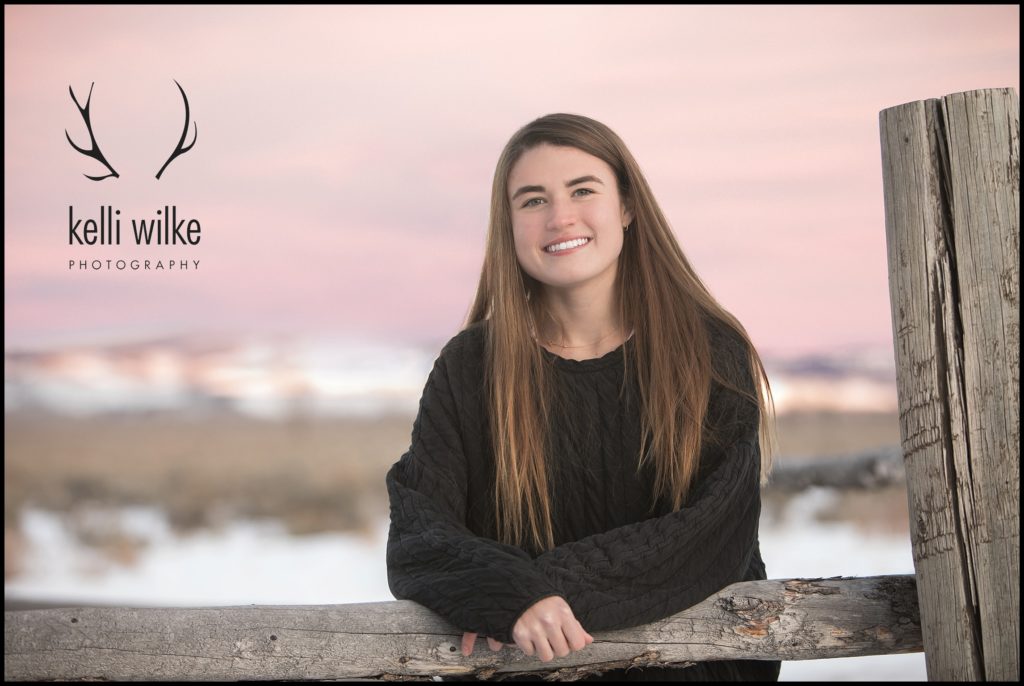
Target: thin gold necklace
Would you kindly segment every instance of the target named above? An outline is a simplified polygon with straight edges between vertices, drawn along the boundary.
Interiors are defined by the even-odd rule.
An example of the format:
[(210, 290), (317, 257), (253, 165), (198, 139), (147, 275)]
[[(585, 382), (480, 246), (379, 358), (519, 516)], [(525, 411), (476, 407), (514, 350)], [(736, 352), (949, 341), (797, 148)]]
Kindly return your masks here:
[(586, 344), (577, 346), (567, 346), (547, 340), (544, 341), (550, 345), (556, 346), (563, 349), (576, 349), (588, 347), (598, 344), (615, 333), (621, 330), (621, 326), (613, 330), (613, 331), (594, 342), (590, 344)]

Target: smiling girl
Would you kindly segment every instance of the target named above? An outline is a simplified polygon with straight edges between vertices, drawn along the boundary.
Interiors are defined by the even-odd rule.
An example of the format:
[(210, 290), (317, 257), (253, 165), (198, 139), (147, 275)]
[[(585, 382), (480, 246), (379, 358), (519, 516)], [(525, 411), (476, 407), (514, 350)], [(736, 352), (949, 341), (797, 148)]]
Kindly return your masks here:
[[(770, 468), (771, 398), (765, 370), (743, 327), (710, 294), (682, 252), (634, 158), (618, 136), (602, 123), (580, 115), (554, 114), (537, 119), (515, 133), (500, 155), (493, 182), (489, 231), (478, 291), (464, 328), (443, 347), (426, 382), (409, 448), (385, 478), (392, 508), (386, 562), (392, 594), (430, 608), (464, 630), (463, 654), (471, 654), (476, 637), (486, 637), (493, 651), (509, 643), (544, 662), (584, 649), (593, 641), (592, 632), (640, 625), (676, 614), (735, 582), (767, 578), (758, 543), (760, 488)], [(778, 679), (779, 661), (716, 661), (676, 667), (612, 670), (588, 680), (707, 680)]]

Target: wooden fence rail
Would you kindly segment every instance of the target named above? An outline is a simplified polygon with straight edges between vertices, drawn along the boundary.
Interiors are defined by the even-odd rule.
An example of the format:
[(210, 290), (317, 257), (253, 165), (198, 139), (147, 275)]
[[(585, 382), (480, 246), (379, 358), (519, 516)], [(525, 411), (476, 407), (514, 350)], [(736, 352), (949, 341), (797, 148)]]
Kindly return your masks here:
[(915, 578), (912, 574), (855, 578), (765, 580), (734, 584), (685, 611), (658, 622), (622, 630), (595, 632), (593, 645), (545, 664), (509, 645), (494, 654), (480, 638), (471, 657), (461, 656), (461, 631), (436, 614), (411, 601), (315, 606), (256, 606), (201, 608), (72, 608), (5, 612), (4, 681), (43, 680), (248, 680), (291, 679), (314, 680), (357, 679), (392, 680), (459, 675), (496, 680), (521, 673), (545, 673), (557, 680), (573, 680), (593, 673), (630, 666), (661, 666), (720, 659), (762, 659), (803, 660), (923, 651)]

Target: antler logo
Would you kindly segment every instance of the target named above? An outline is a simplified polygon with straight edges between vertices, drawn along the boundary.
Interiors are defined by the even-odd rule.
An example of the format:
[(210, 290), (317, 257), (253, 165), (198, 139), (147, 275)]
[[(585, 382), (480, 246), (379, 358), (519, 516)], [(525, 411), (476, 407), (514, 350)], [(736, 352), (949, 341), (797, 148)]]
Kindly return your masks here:
[[(111, 172), (103, 176), (91, 176), (83, 174), (86, 178), (96, 181), (100, 181), (110, 177), (119, 178), (119, 175), (106, 159), (101, 151), (94, 135), (90, 119), (89, 110), (94, 82), (90, 86), (89, 96), (84, 109), (79, 103), (70, 85), (69, 91), (86, 124), (90, 138), (91, 148), (85, 149), (75, 144), (66, 130), (65, 131), (68, 142), (75, 150), (102, 163)], [(186, 94), (180, 84), (176, 80), (174, 81), (182, 95), (185, 107), (185, 125), (180, 139), (174, 151), (156, 174), (156, 179), (159, 179), (169, 164), (177, 157), (191, 150), (197, 140), (197, 125), (193, 121), (194, 131), (193, 142), (183, 148), (186, 139), (190, 114), (189, 105)]]

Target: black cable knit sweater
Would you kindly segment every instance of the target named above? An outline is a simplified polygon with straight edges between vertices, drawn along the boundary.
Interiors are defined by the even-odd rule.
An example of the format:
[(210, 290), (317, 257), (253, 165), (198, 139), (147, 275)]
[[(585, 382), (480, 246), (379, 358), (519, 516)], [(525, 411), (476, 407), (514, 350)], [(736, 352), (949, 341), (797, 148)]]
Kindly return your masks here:
[[(639, 391), (632, 371), (623, 397), (624, 347), (632, 364), (633, 339), (598, 359), (571, 361), (542, 349), (546, 360), (555, 367), (560, 399), (550, 435), (555, 549), (544, 552), (498, 543), (492, 502), (494, 469), (483, 384), (486, 321), (462, 330), (444, 346), (428, 378), (413, 427), (410, 448), (386, 475), (392, 517), (387, 548), (388, 583), (396, 599), (411, 599), (444, 616), (462, 630), (514, 644), (511, 632), (520, 615), (538, 600), (555, 595), (563, 597), (587, 632), (624, 628), (654, 621), (684, 610), (734, 582), (766, 578), (757, 539), (760, 505), (757, 406), (713, 383), (699, 471), (685, 505), (674, 513), (665, 499), (653, 500), (653, 460), (636, 470), (640, 444)], [(590, 680), (777, 680), (779, 661), (715, 661), (689, 667), (616, 670)], [(741, 341), (718, 326), (711, 328), (714, 364), (742, 387), (753, 388)]]

